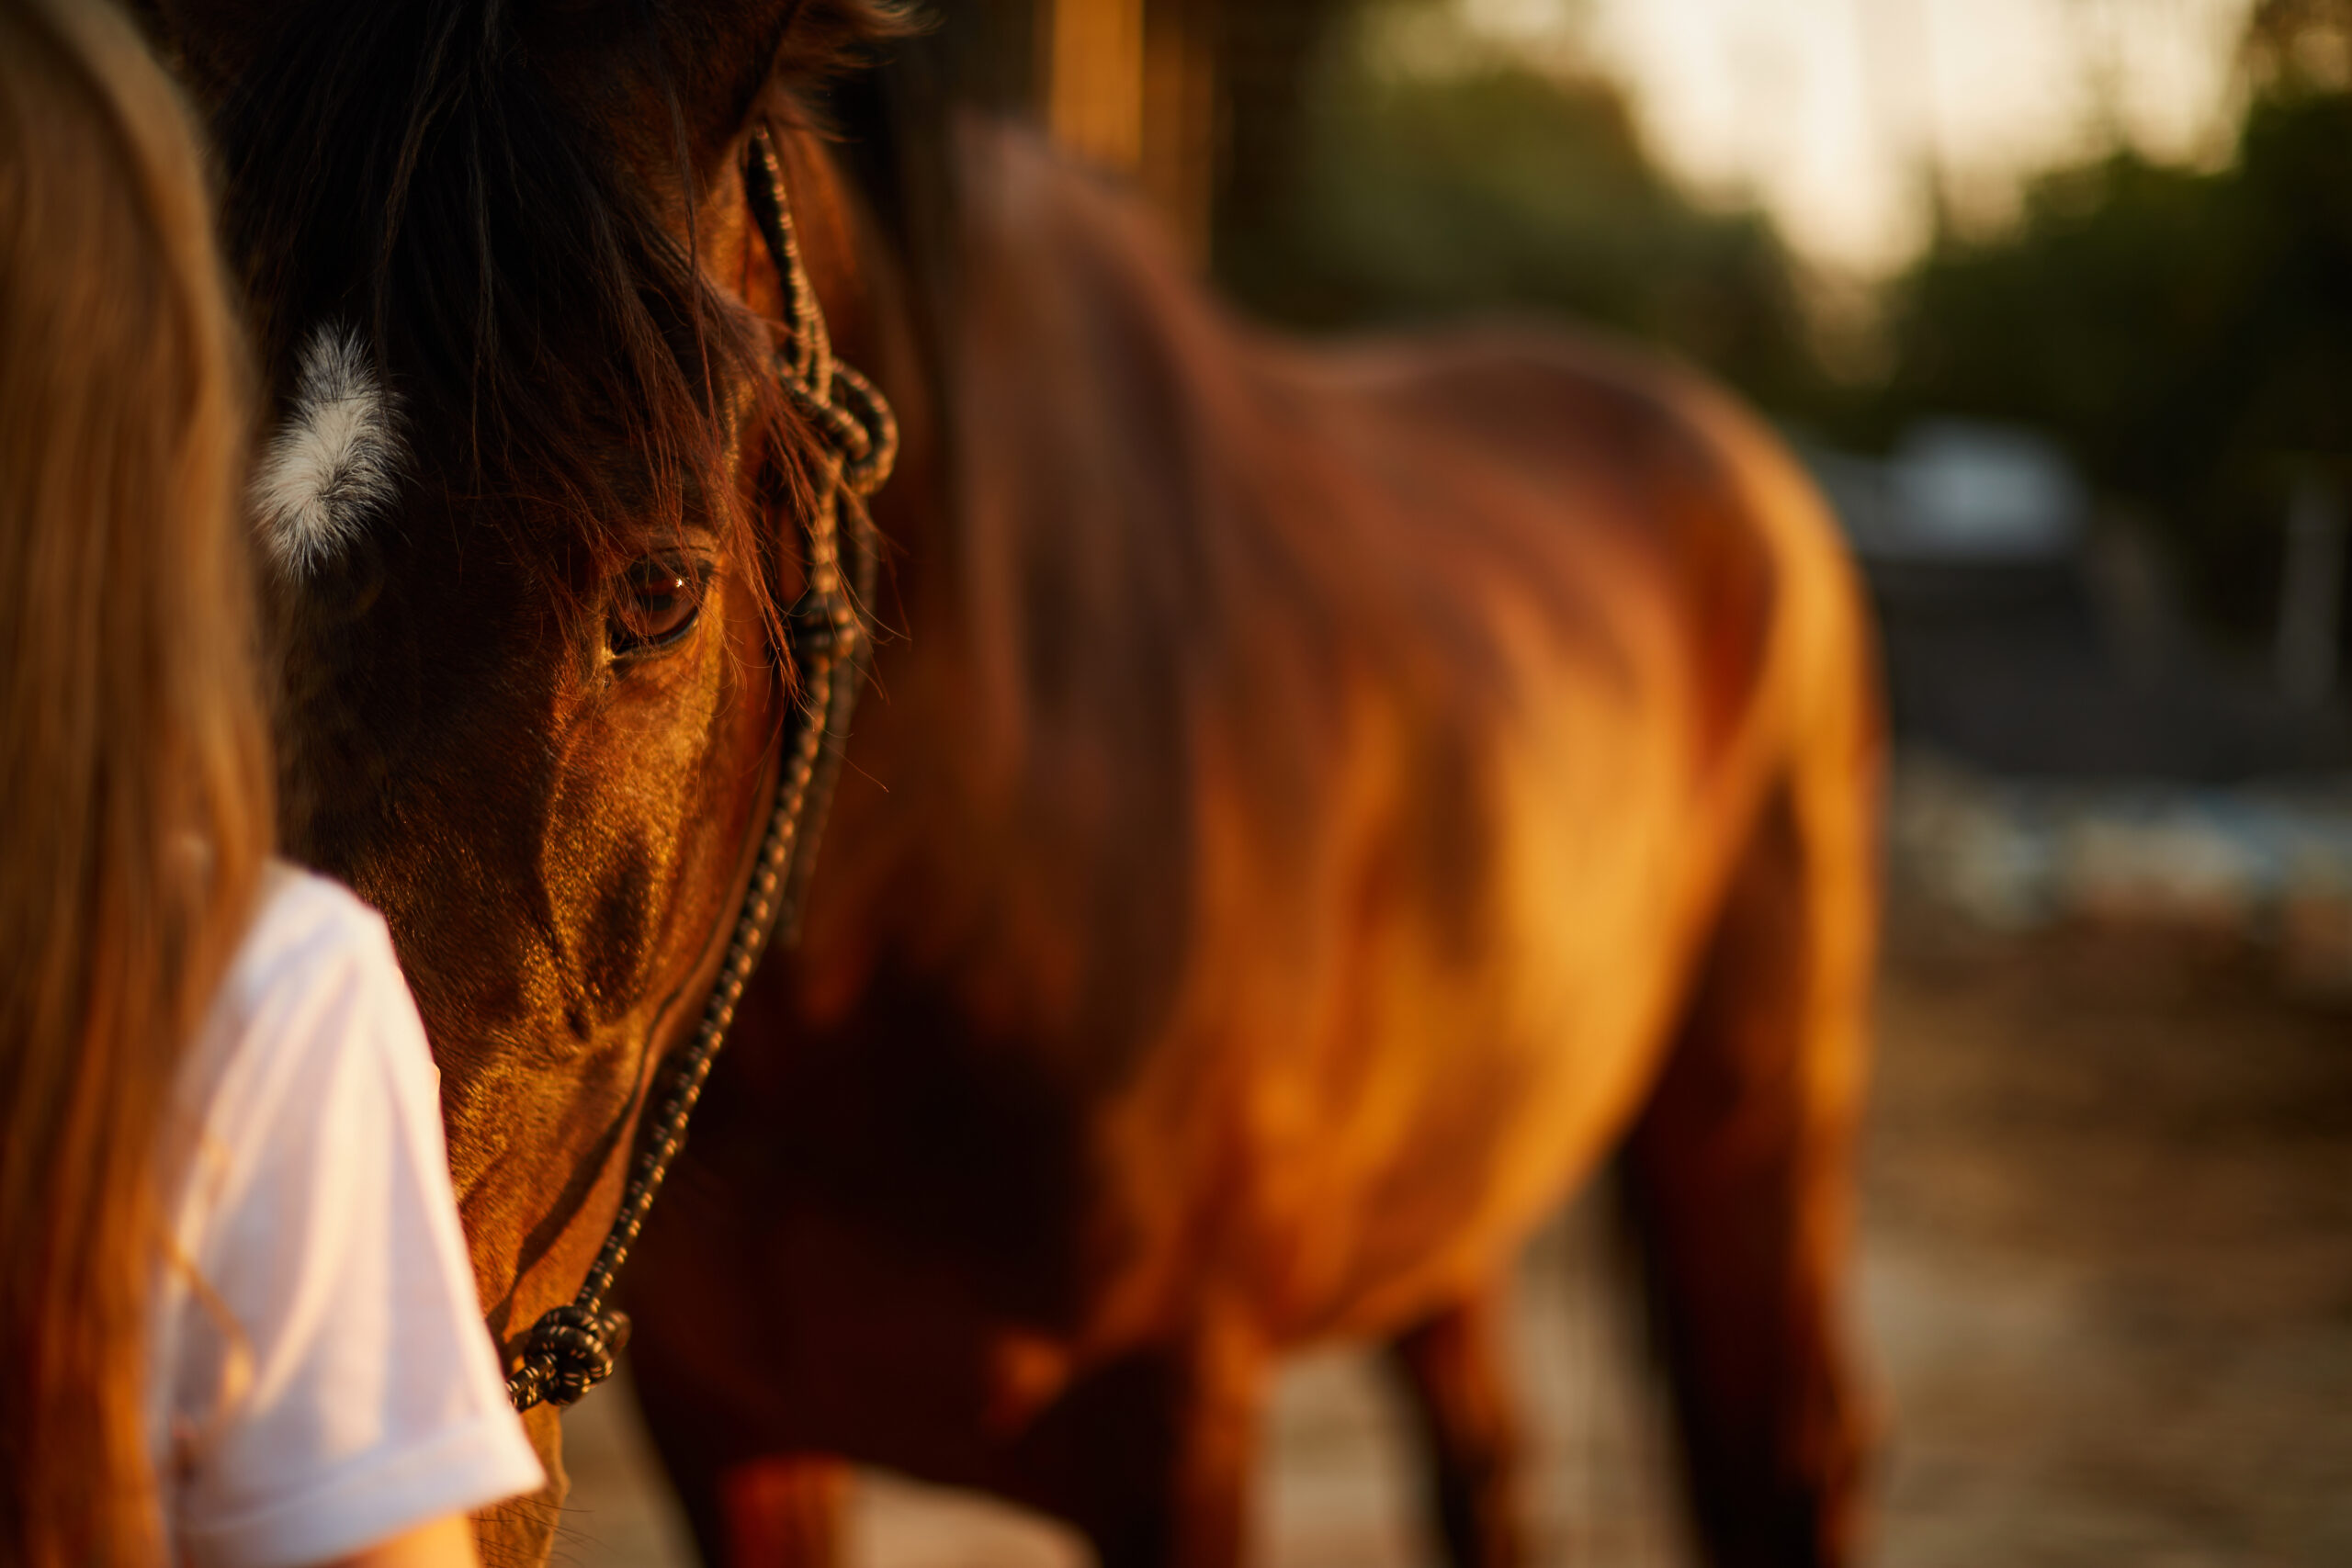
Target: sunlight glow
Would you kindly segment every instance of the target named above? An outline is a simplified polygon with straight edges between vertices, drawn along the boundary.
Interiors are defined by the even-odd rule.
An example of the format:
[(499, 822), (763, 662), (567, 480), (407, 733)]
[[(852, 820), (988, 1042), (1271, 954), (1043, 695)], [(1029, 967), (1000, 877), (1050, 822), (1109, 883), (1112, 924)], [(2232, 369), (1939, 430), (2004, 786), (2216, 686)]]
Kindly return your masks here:
[(1529, 62), (1599, 69), (1629, 84), (1651, 141), (1668, 164), (1705, 190), (1762, 201), (1805, 255), (1836, 273), (1882, 276), (1915, 253), (1928, 231), (1936, 186), (1962, 221), (1998, 220), (2030, 173), (2123, 141), (2166, 158), (2209, 160), (2222, 153), (2238, 88), (2233, 51), (2250, 0), (1452, 0), (1454, 26), (1473, 39)]

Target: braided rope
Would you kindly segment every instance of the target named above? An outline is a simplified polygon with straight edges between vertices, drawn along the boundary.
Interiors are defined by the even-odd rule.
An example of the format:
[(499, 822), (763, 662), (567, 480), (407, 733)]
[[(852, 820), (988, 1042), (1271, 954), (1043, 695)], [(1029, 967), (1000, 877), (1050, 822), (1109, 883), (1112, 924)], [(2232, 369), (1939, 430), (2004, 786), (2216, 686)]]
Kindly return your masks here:
[(774, 937), (791, 939), (870, 651), (858, 610), (871, 596), (876, 552), (864, 501), (886, 480), (895, 461), (899, 434), (888, 403), (869, 380), (834, 359), (828, 327), (800, 256), (782, 171), (764, 129), (752, 135), (745, 180), (751, 209), (787, 289), (786, 333), (776, 356), (779, 379), (788, 401), (809, 419), (819, 439), (816, 503), (807, 525), (808, 584), (784, 622), (786, 649), (804, 679), (803, 698), (787, 720), (775, 797), (733, 932), (693, 1043), (665, 1075), (662, 1096), (644, 1125), (630, 1176), (610, 1230), (574, 1301), (546, 1313), (533, 1326), (507, 1392), (517, 1412), (542, 1402), (567, 1406), (608, 1376), (629, 1335), (628, 1319), (604, 1302), (684, 1142), (687, 1126), (746, 987)]

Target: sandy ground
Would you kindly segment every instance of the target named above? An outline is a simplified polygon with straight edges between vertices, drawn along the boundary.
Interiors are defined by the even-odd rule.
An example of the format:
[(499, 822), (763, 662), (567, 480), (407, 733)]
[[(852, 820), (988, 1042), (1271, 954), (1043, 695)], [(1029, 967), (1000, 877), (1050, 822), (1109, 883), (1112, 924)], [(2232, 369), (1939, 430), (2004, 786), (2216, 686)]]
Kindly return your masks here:
[[(1881, 1062), (1866, 1162), (1864, 1261), (1857, 1306), (1887, 1412), (1873, 1562), (1894, 1568), (2352, 1564), (2352, 1015), (2284, 1001), (2257, 954), (2222, 942), (2086, 931), (1998, 940), (1912, 915), (1902, 921), (1881, 989)], [(1676, 1514), (1662, 1418), (1605, 1225), (1589, 1208), (1566, 1216), (1532, 1247), (1522, 1273), (1516, 1371), (1538, 1448), (1532, 1519), (1541, 1562), (1660, 1566), (1690, 1561)], [(1257, 1514), (1258, 1562), (1283, 1568), (1409, 1568), (1431, 1562), (1396, 1405), (1375, 1367), (1337, 1351), (1294, 1364), (1279, 1388)], [(603, 1393), (567, 1418), (573, 1507), (558, 1562), (578, 1568), (669, 1568), (692, 1562), (620, 1393)], [(854, 1534), (855, 1568), (1061, 1568), (1088, 1561), (1067, 1533), (1007, 1508), (876, 1475), (862, 1482)]]

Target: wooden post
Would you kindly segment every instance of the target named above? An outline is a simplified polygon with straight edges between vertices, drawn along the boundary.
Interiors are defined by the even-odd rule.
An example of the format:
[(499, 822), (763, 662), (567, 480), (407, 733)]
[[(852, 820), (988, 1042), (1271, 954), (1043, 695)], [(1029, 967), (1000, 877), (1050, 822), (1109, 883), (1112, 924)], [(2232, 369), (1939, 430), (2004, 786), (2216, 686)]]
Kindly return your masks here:
[(1143, 147), (1145, 30), (1144, 0), (1046, 0), (1051, 18), (1044, 33), (1046, 124), (1056, 140), (1071, 151), (1118, 173), (1135, 175), (1141, 168)]
[(2346, 556), (2347, 513), (2344, 491), (2335, 476), (2321, 464), (2306, 462), (2297, 475), (2289, 513), (2274, 652), (2278, 682), (2290, 701), (2302, 706), (2319, 706), (2334, 693), (2338, 678), (2339, 623)]
[(1141, 186), (1195, 263), (1206, 261), (1216, 183), (1216, 117), (1214, 0), (1150, 0), (1146, 13), (1141, 154), (1138, 173)]
[(1057, 141), (1070, 151), (1136, 182), (1195, 260), (1206, 254), (1214, 190), (1216, 147), (1215, 47), (1216, 0), (1039, 0), (1046, 23), (1039, 31), (1046, 125)]

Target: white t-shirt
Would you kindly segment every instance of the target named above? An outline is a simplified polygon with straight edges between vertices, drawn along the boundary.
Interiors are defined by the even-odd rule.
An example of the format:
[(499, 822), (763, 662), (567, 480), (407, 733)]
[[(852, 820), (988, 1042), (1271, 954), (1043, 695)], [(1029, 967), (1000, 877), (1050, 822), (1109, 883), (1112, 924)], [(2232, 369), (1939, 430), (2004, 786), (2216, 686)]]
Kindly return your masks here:
[(347, 891), (317, 876), (273, 865), (257, 915), (180, 1070), (163, 1168), (181, 1175), (169, 1209), (175, 1244), (159, 1288), (149, 1384), (151, 1433), (166, 1525), (177, 1554), (197, 1568), (288, 1568), (338, 1558), (431, 1520), (541, 1487), (544, 1475), (506, 1399), (494, 1348), (482, 1321), (448, 1179), (435, 1070), (383, 923)]

